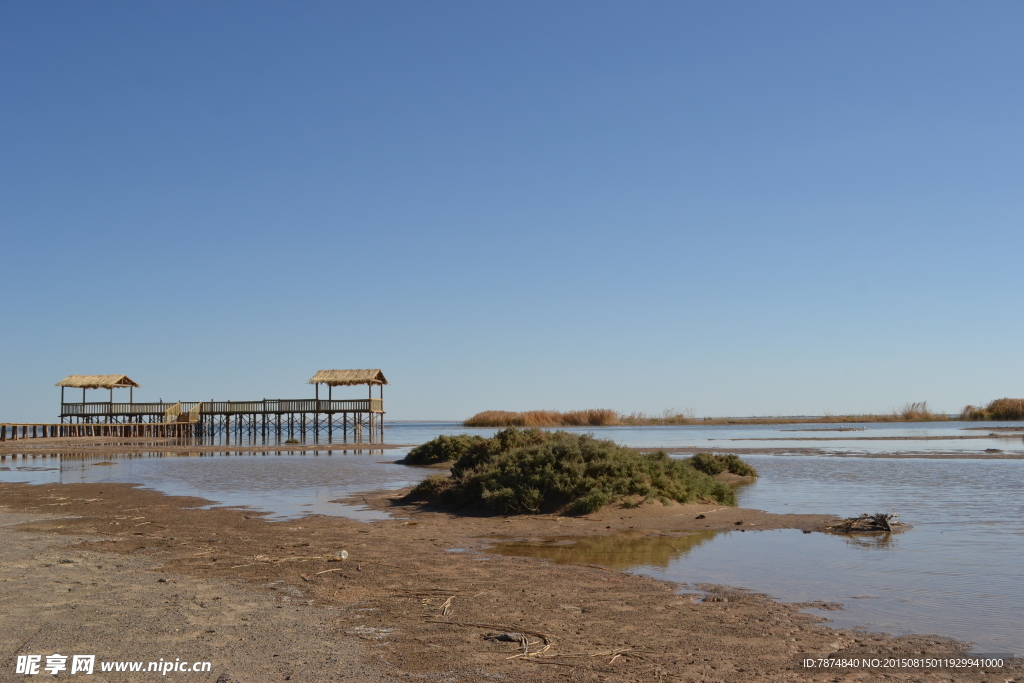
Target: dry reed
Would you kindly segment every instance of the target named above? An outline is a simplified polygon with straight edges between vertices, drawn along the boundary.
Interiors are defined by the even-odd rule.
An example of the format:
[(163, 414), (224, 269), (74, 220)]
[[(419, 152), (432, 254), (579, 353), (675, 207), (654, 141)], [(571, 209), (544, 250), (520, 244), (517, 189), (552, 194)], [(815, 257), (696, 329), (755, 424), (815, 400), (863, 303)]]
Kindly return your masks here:
[[(681, 412), (667, 409), (660, 416), (636, 412), (626, 414), (607, 409), (595, 409), (563, 412), (551, 410), (518, 412), (493, 410), (480, 412), (462, 423), (467, 427), (571, 427), (684, 425), (729, 425), (776, 424), (902, 422), (925, 421), (945, 421), (953, 418), (944, 414), (932, 412), (926, 402), (913, 402), (888, 413), (849, 415), (801, 416), (730, 417), (695, 417), (692, 411)], [(977, 417), (964, 419), (1024, 419), (1007, 417), (994, 418)], [(969, 405), (966, 409), (982, 410)], [(999, 401), (1012, 401), (1017, 399), (1002, 399)]]
[(463, 424), (468, 427), (548, 427), (571, 426), (608, 426), (621, 424), (620, 417), (615, 411), (604, 409), (592, 409), (565, 412), (540, 410), (521, 412), (499, 411), (483, 411), (466, 420)]
[(968, 405), (961, 411), (961, 420), (982, 420), (1015, 421), (1024, 420), (1024, 399), (1001, 398), (993, 401), (983, 408), (978, 406)]

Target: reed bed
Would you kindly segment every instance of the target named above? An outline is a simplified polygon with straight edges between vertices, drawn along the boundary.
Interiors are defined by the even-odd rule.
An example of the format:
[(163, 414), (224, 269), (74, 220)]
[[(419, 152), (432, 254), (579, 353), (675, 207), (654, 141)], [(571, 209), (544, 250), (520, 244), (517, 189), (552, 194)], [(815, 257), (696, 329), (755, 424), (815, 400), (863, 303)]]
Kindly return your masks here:
[(968, 405), (961, 411), (961, 419), (966, 420), (1024, 421), (1024, 399), (1002, 398), (992, 401), (984, 407)]
[[(626, 414), (607, 409), (594, 409), (562, 412), (551, 410), (517, 412), (491, 410), (478, 413), (462, 423), (465, 427), (529, 428), (533, 427), (610, 426), (710, 425), (841, 423), (946, 421), (955, 418), (945, 414), (933, 412), (926, 402), (912, 402), (886, 413), (853, 415), (791, 416), (739, 417), (695, 417), (692, 412), (665, 411), (660, 415), (653, 415), (637, 412)], [(980, 417), (968, 419), (1024, 419), (1020, 418), (991, 418)], [(1000, 401), (1014, 401), (1018, 399), (1000, 399)]]
[(485, 411), (477, 414), (462, 423), (468, 427), (517, 427), (521, 428), (534, 427), (583, 426), (608, 426), (622, 424), (618, 412), (606, 409), (590, 409), (565, 412), (544, 410), (520, 412), (502, 411)]

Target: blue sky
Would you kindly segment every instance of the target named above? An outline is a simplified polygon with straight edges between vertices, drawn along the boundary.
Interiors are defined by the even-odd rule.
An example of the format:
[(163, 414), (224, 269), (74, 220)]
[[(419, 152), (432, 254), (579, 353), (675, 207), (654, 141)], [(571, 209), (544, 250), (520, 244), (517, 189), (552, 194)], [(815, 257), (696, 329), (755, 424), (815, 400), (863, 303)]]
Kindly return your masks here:
[(1024, 391), (1021, 308), (1024, 198), (1024, 5), (1017, 3), (256, 3), (6, 3), (0, 4), (0, 176), (2, 420), (52, 420), (60, 394), (53, 384), (69, 373), (125, 373), (142, 383), (136, 400), (244, 399), (311, 395), (307, 380), (317, 369), (382, 367), (393, 385), (385, 392), (391, 419), (462, 418), (480, 410), (607, 407), (628, 412), (690, 409), (699, 415), (809, 414), (878, 411), (921, 399), (944, 411)]

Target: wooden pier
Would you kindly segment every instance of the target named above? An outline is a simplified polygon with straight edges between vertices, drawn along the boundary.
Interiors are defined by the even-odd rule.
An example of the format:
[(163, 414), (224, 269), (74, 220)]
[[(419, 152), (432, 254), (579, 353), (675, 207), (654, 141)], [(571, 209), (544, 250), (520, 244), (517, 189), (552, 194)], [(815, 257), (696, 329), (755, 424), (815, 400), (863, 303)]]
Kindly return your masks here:
[[(140, 386), (125, 375), (70, 376), (57, 385), (62, 387), (60, 422), (63, 426), (98, 425), (184, 425), (184, 432), (201, 441), (214, 440), (223, 435), (224, 443), (251, 443), (287, 440), (319, 442), (322, 438), (331, 443), (336, 435), (346, 441), (384, 442), (384, 422), (383, 387), (387, 382), (380, 370), (322, 370), (308, 381), (316, 386), (316, 397), (311, 399), (265, 399), (257, 401), (224, 401), (160, 403), (113, 402), (113, 388)], [(368, 385), (368, 398), (334, 400), (331, 392), (335, 386), (362, 385)], [(103, 402), (85, 402), (85, 389), (110, 389), (110, 400)], [(64, 401), (64, 387), (83, 388), (83, 402), (68, 403)], [(320, 399), (320, 383), (328, 386), (328, 399)], [(373, 397), (373, 385), (379, 386), (380, 397)]]
[(0, 442), (11, 440), (31, 439), (36, 438), (87, 437), (146, 438), (186, 438), (192, 435), (189, 424), (185, 423), (79, 423), (75, 424), (63, 423), (0, 423)]

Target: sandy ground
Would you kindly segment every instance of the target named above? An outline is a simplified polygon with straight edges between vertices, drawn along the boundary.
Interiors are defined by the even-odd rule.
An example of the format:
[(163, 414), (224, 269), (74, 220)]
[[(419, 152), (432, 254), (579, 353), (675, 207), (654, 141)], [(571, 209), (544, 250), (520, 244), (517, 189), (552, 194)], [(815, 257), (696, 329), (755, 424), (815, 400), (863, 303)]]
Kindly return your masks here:
[[(360, 498), (373, 507), (391, 511), (396, 519), (371, 523), (321, 516), (272, 523), (245, 509), (194, 509), (207, 501), (167, 496), (121, 484), (30, 485), (0, 484), (0, 644), (0, 680), (27, 680), (13, 673), (16, 654), (96, 654), (100, 661), (180, 658), (214, 663), (210, 674), (169, 674), (171, 679), (198, 681), (640, 681), (1005, 681), (1021, 674), (1020, 669), (982, 670), (805, 670), (798, 663), (804, 656), (879, 657), (951, 657), (964, 651), (957, 642), (927, 636), (893, 637), (827, 629), (796, 607), (743, 591), (706, 585), (700, 595), (675, 585), (598, 566), (569, 565), (476, 552), (501, 537), (605, 536), (622, 532), (663, 535), (667, 542), (689, 530), (742, 527), (821, 529), (835, 520), (823, 516), (779, 515), (715, 506), (650, 506), (609, 509), (585, 518), (462, 516), (402, 505), (389, 493)], [(489, 634), (527, 633), (532, 656), (523, 656), (522, 644), (485, 639)], [(156, 674), (104, 674), (103, 681), (139, 681)]]

